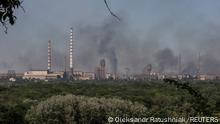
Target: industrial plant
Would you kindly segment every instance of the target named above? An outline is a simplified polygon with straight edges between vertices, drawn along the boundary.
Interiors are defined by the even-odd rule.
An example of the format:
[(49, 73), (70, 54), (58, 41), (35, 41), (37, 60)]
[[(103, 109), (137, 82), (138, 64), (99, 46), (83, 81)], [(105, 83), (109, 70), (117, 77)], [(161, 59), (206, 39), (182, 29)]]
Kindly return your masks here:
[[(52, 71), (52, 63), (53, 65), (52, 58), (53, 51), (52, 48), (52, 42), (50, 39), (48, 42), (48, 51), (47, 56), (48, 54), (47, 66), (47, 70), (30, 70), (26, 72), (23, 73), (25, 74), (21, 77), (24, 79), (31, 79), (48, 80), (60, 79), (69, 80), (93, 80), (95, 79), (95, 75), (93, 72), (89, 72), (75, 71), (74, 68), (73, 48), (74, 48), (73, 32), (73, 28), (70, 28), (70, 34), (68, 50), (68, 56), (69, 62), (68, 60), (69, 66), (68, 70), (66, 67), (66, 65), (65, 66), (65, 70), (57, 71)], [(67, 61), (67, 57), (65, 57), (65, 64), (66, 64), (67, 64), (66, 59)], [(104, 74), (100, 77), (104, 77), (105, 73), (102, 73)], [(101, 78), (104, 79), (106, 78)]]
[[(68, 80), (98, 80), (115, 79), (115, 77), (113, 74), (109, 73), (107, 73), (105, 68), (106, 64), (105, 59), (101, 59), (100, 62), (100, 66), (95, 68), (93, 72), (74, 71), (74, 45), (73, 32), (73, 28), (70, 28), (70, 34), (68, 50), (68, 57), (65, 56), (65, 69), (60, 71), (52, 71), (52, 64), (53, 66), (52, 57), (53, 52), (52, 47), (52, 42), (50, 39), (48, 42), (47, 65), (47, 69), (43, 70), (30, 70), (23, 73), (25, 74), (20, 74), (19, 78), (30, 80), (30, 79), (47, 80), (61, 79)], [(10, 76), (10, 78), (14, 78), (17, 77), (14, 70), (13, 76)], [(7, 78), (9, 74), (6, 76), (5, 77), (3, 73), (1, 76), (2, 78)], [(68, 68), (66, 68), (66, 64), (69, 63)], [(68, 58), (68, 60), (70, 61), (66, 62)]]
[(158, 71), (156, 68), (155, 70), (152, 64), (148, 64), (144, 66), (143, 67), (142, 73), (138, 74), (133, 74), (131, 73), (129, 68), (125, 68), (125, 72), (122, 74), (117, 73), (115, 68), (112, 73), (111, 73), (107, 71), (106, 66), (107, 64), (105, 58), (101, 59), (99, 65), (96, 67), (94, 67), (94, 72), (78, 71), (75, 70), (74, 66), (76, 58), (75, 56), (74, 58), (74, 43), (75, 45), (73, 34), (73, 28), (70, 28), (70, 31), (68, 45), (68, 53), (66, 53), (65, 58), (65, 70), (53, 71), (53, 60), (52, 62), (53, 54), (53, 43), (50, 39), (48, 42), (47, 53), (47, 69), (43, 70), (34, 70), (32, 69), (27, 71), (23, 73), (18, 73), (17, 74), (15, 70), (9, 70), (8, 73), (4, 73), (0, 74), (0, 78), (3, 79), (7, 79), (11, 81), (15, 81), (17, 77), (18, 78), (28, 80), (34, 80), (32, 79), (41, 80), (46, 80), (44, 81), (60, 79), (65, 80), (161, 80), (165, 78), (171, 78), (181, 80), (187, 79), (200, 80), (217, 80), (219, 79), (219, 75), (211, 75), (203, 74), (200, 72), (201, 68), (201, 64), (200, 63), (201, 57), (199, 52), (198, 61), (196, 67), (196, 73), (192, 74), (187, 73), (182, 70), (182, 59), (180, 54), (178, 57), (178, 66), (176, 70), (176, 72), (169, 72)]

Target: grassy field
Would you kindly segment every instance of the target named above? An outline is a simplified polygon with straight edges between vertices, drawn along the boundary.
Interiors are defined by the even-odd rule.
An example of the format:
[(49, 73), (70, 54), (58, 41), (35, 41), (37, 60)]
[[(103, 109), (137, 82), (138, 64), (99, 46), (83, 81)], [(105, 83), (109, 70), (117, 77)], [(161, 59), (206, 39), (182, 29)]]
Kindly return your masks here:
[[(177, 87), (177, 86), (162, 82), (162, 81), (101, 81), (76, 81), (67, 83), (62, 81), (55, 81), (47, 82), (39, 81), (35, 82), (27, 81), (20, 81), (15, 83), (9, 87), (7, 82), (1, 82), (0, 91), (0, 122), (11, 123), (15, 122), (18, 123), (25, 123), (24, 117), (26, 112), (31, 106), (36, 105), (41, 101), (45, 100), (50, 97), (56, 95), (61, 95), (70, 94), (86, 96), (93, 97), (117, 98), (134, 102), (140, 103), (147, 107), (152, 116), (164, 117), (167, 116), (192, 116), (197, 114), (195, 108), (194, 110), (195, 99), (188, 91)], [(189, 86), (197, 91), (206, 98), (206, 102), (209, 106), (207, 109), (217, 117), (220, 112), (220, 83), (216, 81), (217, 82), (190, 82)], [(5, 120), (10, 120), (10, 122), (6, 122)]]

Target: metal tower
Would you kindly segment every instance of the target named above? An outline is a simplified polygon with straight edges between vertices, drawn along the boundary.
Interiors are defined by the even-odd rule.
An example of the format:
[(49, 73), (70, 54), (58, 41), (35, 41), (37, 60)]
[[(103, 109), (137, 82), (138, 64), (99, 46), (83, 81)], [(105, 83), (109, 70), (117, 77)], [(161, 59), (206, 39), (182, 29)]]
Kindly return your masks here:
[(51, 67), (52, 61), (51, 57), (52, 59), (51, 55), (52, 56), (51, 54), (52, 50), (51, 45), (51, 41), (49, 39), (48, 44), (48, 64), (47, 68), (48, 72), (51, 72)]

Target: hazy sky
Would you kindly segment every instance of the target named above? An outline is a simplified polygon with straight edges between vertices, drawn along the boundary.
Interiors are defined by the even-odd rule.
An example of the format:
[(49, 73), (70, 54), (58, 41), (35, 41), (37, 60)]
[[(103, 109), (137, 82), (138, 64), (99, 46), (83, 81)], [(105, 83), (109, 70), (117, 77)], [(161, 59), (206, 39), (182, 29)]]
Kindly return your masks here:
[[(107, 58), (108, 70), (112, 71), (111, 58), (108, 52), (116, 52), (118, 68), (118, 72), (123, 72), (125, 67), (129, 67), (135, 72), (141, 72), (143, 67), (151, 62), (155, 68), (160, 65), (154, 61), (162, 58), (157, 58), (157, 54), (167, 48), (173, 52), (173, 59), (181, 53), (183, 60), (183, 68), (188, 66), (187, 63), (196, 62), (196, 58), (199, 52), (203, 58), (202, 63), (204, 66), (203, 70), (209, 72), (220, 72), (218, 68), (220, 60), (220, 1), (218, 0), (108, 0), (110, 8), (123, 20), (119, 23), (110, 15), (105, 6), (103, 0), (24, 0), (23, 5), (25, 12), (21, 9), (16, 12), (17, 20), (15, 26), (9, 26), (8, 34), (5, 34), (2, 26), (0, 32), (0, 70), (5, 71), (9, 69), (14, 69), (21, 71), (31, 69), (46, 69), (47, 61), (47, 41), (52, 39), (54, 53), (53, 54), (53, 69), (58, 70), (63, 69), (64, 57), (65, 50), (69, 36), (69, 29), (72, 25), (74, 29), (75, 41), (75, 64), (77, 70), (93, 71), (102, 57)], [(106, 36), (105, 31), (113, 31), (112, 39), (106, 44), (108, 44), (106, 53), (99, 53), (99, 49), (101, 40), (105, 40)], [(105, 29), (108, 24), (112, 25), (107, 29)], [(162, 62), (167, 60), (159, 60)], [(173, 69), (176, 67), (170, 67)]]

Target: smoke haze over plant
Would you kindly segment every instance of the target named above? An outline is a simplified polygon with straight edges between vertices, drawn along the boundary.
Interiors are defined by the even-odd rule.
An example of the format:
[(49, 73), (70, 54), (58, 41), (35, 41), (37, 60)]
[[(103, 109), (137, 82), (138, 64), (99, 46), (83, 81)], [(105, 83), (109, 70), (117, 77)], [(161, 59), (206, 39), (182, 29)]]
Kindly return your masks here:
[(74, 27), (75, 54), (74, 52), (75, 66), (76, 70), (89, 71), (94, 71), (95, 67), (99, 65), (99, 60), (105, 58), (107, 62), (107, 72), (113, 72), (124, 73), (126, 68), (130, 68), (132, 73), (141, 73), (144, 67), (148, 64), (152, 64), (153, 70), (161, 72), (173, 72), (178, 71), (178, 57), (181, 53), (182, 61), (182, 71), (185, 73), (197, 73), (198, 56), (200, 52), (201, 56), (201, 73), (220, 74), (220, 16), (219, 12), (220, 1), (216, 0), (209, 1), (205, 0), (186, 0), (182, 1), (178, 0), (142, 0), (138, 1), (128, 0), (114, 0), (110, 1), (109, 5), (118, 16), (122, 19), (120, 22), (115, 19), (109, 14), (104, 5), (103, 1), (75, 0), (69, 0), (63, 1), (55, 0), (52, 2), (41, 0), (36, 1), (24, 1), (25, 14), (22, 10), (17, 12), (18, 19), (16, 25), (9, 28), (8, 35), (4, 34), (4, 31), (0, 32), (0, 70), (5, 71), (9, 69), (14, 69), (18, 71), (23, 71), (31, 69), (46, 69), (47, 63), (47, 41), (52, 39), (53, 57), (52, 69), (57, 70), (64, 70), (64, 57), (67, 50), (67, 43), (69, 39), (69, 28)]

